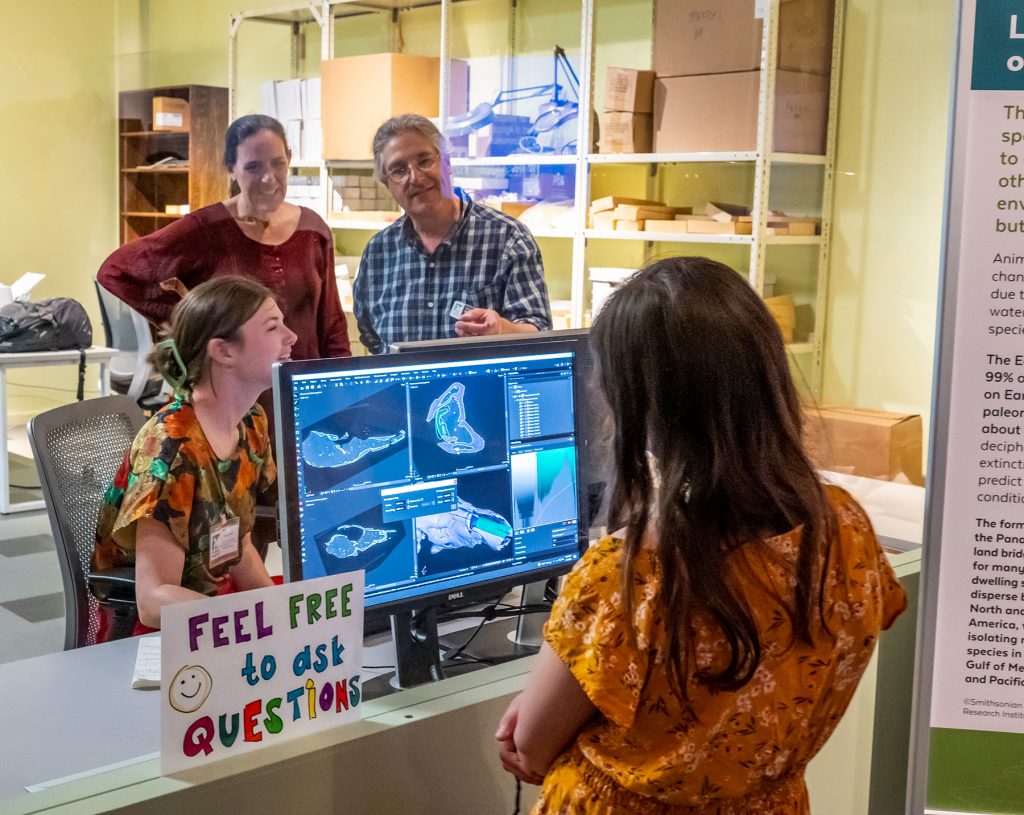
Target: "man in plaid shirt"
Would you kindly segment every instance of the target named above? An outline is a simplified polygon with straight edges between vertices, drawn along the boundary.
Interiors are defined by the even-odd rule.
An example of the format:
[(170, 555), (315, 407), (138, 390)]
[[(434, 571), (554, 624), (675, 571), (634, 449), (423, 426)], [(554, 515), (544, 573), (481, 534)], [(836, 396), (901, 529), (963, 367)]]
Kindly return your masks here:
[(450, 162), (441, 133), (427, 118), (410, 113), (387, 120), (374, 136), (375, 175), (390, 191), (406, 214), (373, 237), (364, 250), (354, 288), (354, 310), (363, 343), (372, 354), (385, 351), (392, 342), (543, 330), (551, 328), (550, 309), (539, 248), (528, 230), (514, 218), (471, 201), (465, 193), (452, 187)]

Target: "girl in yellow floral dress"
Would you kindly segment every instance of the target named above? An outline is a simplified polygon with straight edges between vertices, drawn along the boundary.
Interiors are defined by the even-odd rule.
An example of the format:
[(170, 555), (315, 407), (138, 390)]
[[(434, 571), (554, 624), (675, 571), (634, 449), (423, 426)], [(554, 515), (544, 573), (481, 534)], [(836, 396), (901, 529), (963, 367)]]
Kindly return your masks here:
[(545, 629), (545, 643), (523, 693), (511, 703), (496, 732), (502, 762), (519, 780), (544, 784), (534, 815), (803, 815), (810, 811), (803, 773), (846, 709), (880, 634), (904, 610), (907, 601), (861, 507), (843, 490), (822, 484), (801, 445), (801, 412), (778, 328), (759, 298), (734, 270), (704, 258), (673, 258), (644, 268), (606, 302), (590, 334), (614, 430), (610, 528), (622, 530), (591, 547), (570, 574)]
[(276, 469), (271, 451), (267, 416), (256, 400), (271, 384), (272, 363), (288, 359), (297, 336), (286, 326), (279, 306), (269, 291), (257, 282), (237, 275), (215, 278), (189, 291), (172, 313), (171, 339), (159, 344), (154, 363), (175, 387), (175, 400), (156, 413), (140, 430), (104, 498), (99, 515), (96, 546), (91, 563), (95, 569), (134, 563), (139, 621), (135, 633), (160, 628), (160, 609), (167, 604), (211, 595), (272, 585), (272, 581), (251, 540), (257, 495), (275, 483)]

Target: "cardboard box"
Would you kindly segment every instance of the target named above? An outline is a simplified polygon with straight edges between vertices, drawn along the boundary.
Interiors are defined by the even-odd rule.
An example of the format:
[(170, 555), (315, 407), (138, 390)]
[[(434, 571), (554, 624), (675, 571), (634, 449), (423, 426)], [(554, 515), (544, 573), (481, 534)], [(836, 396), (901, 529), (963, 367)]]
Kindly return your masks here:
[[(749, 71), (759, 69), (764, 19), (755, 16), (757, 0), (656, 0), (654, 10), (653, 43), (653, 67), (658, 77)], [(826, 75), (830, 68), (834, 0), (780, 0), (777, 67)]]
[(755, 0), (656, 0), (654, 7), (653, 40), (653, 67), (658, 77), (751, 71), (759, 69), (762, 33), (762, 20), (754, 18)]
[(593, 212), (590, 216), (590, 224), (592, 229), (606, 231), (614, 230), (616, 218), (613, 210), (605, 210), (598, 212)]
[(590, 212), (595, 213), (614, 209), (620, 205), (640, 205), (665, 206), (664, 202), (659, 201), (618, 196), (611, 195), (596, 199), (591, 203)]
[[(323, 126), (323, 157), (327, 159), (364, 160), (372, 158), (372, 139), (379, 125), (392, 116), (407, 113), (417, 113), (427, 117), (438, 117), (439, 74), (440, 58), (400, 53), (384, 53), (337, 58), (321, 62), (321, 111)], [(460, 60), (450, 60), (453, 95), (449, 115), (464, 112), (468, 96), (461, 89), (468, 89), (468, 64)]]
[(608, 67), (606, 73), (606, 81), (604, 103), (605, 111), (614, 111), (640, 113), (651, 113), (653, 109), (653, 83), (655, 75), (654, 71), (624, 68)]
[(832, 35), (834, 19), (834, 0), (783, 0), (781, 5), (778, 37), (779, 45), (778, 67), (787, 70), (827, 75), (830, 71), (832, 52)]
[(709, 218), (708, 220), (700, 219), (686, 219), (687, 232), (695, 234), (721, 234), (752, 235), (752, 224), (750, 220), (742, 221), (720, 222)]
[(680, 214), (688, 214), (692, 212), (692, 208), (676, 207), (670, 207), (662, 205), (643, 205), (619, 204), (614, 211), (617, 220), (637, 220), (641, 221), (649, 219), (671, 219)]
[(152, 101), (152, 127), (153, 131), (186, 132), (190, 131), (190, 107), (188, 101), (174, 97), (155, 96)]
[(684, 233), (688, 231), (687, 222), (683, 220), (673, 220), (649, 219), (644, 221), (644, 231), (652, 232), (673, 233)]
[(319, 77), (308, 78), (301, 80), (301, 89), (300, 89), (303, 118), (305, 120), (317, 120), (317, 127), (320, 125), (322, 94), (321, 89), (321, 81)]
[(300, 150), (301, 160), (305, 162), (317, 162), (321, 160), (322, 146), (322, 128), (320, 119), (305, 119), (302, 123), (300, 138)]
[[(758, 99), (761, 75), (759, 71), (662, 78), (656, 79), (653, 149), (657, 152), (746, 151), (756, 149)], [(777, 71), (773, 151), (815, 155), (823, 155), (825, 150), (828, 106), (828, 79), (824, 76), (786, 71)]]
[(526, 210), (533, 206), (533, 202), (501, 201), (498, 206), (498, 209), (505, 214), (517, 218)]
[(275, 99), (278, 119), (283, 122), (290, 120), (300, 120), (304, 118), (303, 104), (302, 83), (302, 79), (291, 79), (287, 80), (280, 80), (275, 83)]
[(598, 147), (599, 153), (646, 153), (651, 151), (652, 143), (652, 115), (648, 113), (638, 113), (607, 111), (599, 115), (600, 137)]
[(823, 405), (818, 408), (805, 408), (805, 443), (813, 461), (820, 468), (885, 480), (907, 480), (912, 484), (923, 485), (922, 460), (922, 416), (842, 406)]

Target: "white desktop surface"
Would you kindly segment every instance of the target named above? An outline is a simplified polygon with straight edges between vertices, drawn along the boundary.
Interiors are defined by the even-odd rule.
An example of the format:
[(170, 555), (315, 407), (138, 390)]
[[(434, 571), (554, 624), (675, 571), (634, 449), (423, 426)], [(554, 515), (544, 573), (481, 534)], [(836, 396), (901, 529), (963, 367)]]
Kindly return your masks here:
[(821, 470), (821, 475), (828, 481), (846, 489), (866, 511), (877, 535), (881, 538), (908, 544), (922, 545), (923, 533), (925, 505), (925, 488), (909, 484), (898, 483)]
[[(176, 794), (195, 795), (244, 795), (252, 773), (293, 778), (297, 785), (308, 786), (330, 767), (360, 763), (367, 766), (351, 777), (369, 785), (346, 798), (352, 812), (434, 813), (429, 795), (420, 809), (402, 797), (418, 793), (415, 787), (373, 791), (370, 776), (386, 784), (387, 766), (406, 767), (401, 778), (421, 777), (438, 758), (438, 742), (458, 738), (460, 742), (442, 748), (455, 764), (480, 767), (481, 776), (446, 781), (444, 812), (459, 813), (460, 790), (466, 793), (467, 815), (475, 813), (483, 795), (488, 812), (494, 805), (511, 812), (512, 786), (498, 763), (492, 732), (503, 709), (520, 688), (533, 660), (526, 658), (365, 702), (362, 721), (219, 762), (181, 776), (160, 776), (159, 690), (132, 690), (130, 686), (138, 640), (127, 639), (0, 665), (0, 730), (2, 741), (0, 768), (0, 811), (6, 815), (62, 810), (66, 805), (78, 812), (101, 812), (122, 807), (151, 811), (173, 810)], [(336, 804), (337, 790), (311, 789), (275, 806), (275, 811), (317, 811), (325, 794)], [(393, 665), (393, 648), (388, 635), (368, 639), (363, 662), (370, 665)], [(205, 784), (214, 784), (217, 793), (202, 793)], [(43, 785), (47, 788), (29, 793), (25, 787)], [(467, 626), (463, 620), (442, 630)], [(378, 672), (364, 671), (364, 682)], [(395, 756), (396, 745), (403, 746), (403, 755)], [(340, 778), (328, 786), (346, 786)], [(171, 795), (162, 805), (154, 801)]]

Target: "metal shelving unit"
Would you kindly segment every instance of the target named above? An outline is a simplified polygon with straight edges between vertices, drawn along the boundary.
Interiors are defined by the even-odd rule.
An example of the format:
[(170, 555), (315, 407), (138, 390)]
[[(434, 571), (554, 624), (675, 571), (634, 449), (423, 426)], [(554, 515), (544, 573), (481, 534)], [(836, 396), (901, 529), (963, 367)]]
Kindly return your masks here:
[[(576, 135), (577, 153), (569, 155), (524, 154), (496, 157), (452, 158), (455, 170), (479, 167), (572, 167), (575, 171), (575, 223), (572, 229), (536, 230), (536, 238), (572, 241), (571, 279), (572, 323), (578, 326), (585, 324), (588, 253), (601, 254), (593, 241), (629, 241), (642, 243), (649, 255), (657, 245), (749, 246), (748, 282), (762, 295), (765, 291), (765, 272), (769, 254), (776, 247), (817, 246), (817, 270), (814, 285), (813, 326), (809, 340), (788, 345), (790, 352), (801, 359), (805, 378), (814, 392), (820, 393), (824, 331), (826, 320), (831, 211), (842, 33), (845, 0), (835, 0), (828, 119), (825, 156), (774, 152), (772, 141), (780, 0), (761, 0), (764, 17), (757, 137), (755, 150), (715, 152), (611, 154), (587, 152), (584, 148), (592, 143), (591, 120), (595, 105), (594, 74), (599, 48), (595, 14), (602, 0), (580, 0), (579, 112)], [(737, 165), (749, 167), (753, 175), (752, 235), (736, 235), (611, 231), (590, 229), (587, 224), (593, 169), (617, 165), (647, 165), (649, 195), (661, 168), (673, 165), (697, 165), (713, 172), (716, 166)], [(237, 36), (240, 27), (249, 21), (292, 26), (292, 75), (298, 76), (302, 26), (317, 22), (321, 31), (321, 52), (326, 59), (335, 55), (336, 22), (358, 15), (385, 15), (392, 50), (400, 50), (399, 16), (402, 11), (430, 6), (440, 7), (439, 28), (441, 67), (439, 106), (442, 130), (447, 116), (450, 79), (448, 67), (452, 38), (452, 6), (461, 0), (321, 0), (317, 2), (297, 2), (267, 10), (237, 13), (230, 16), (229, 78), (232, 116), (237, 78)], [(768, 234), (769, 200), (774, 170), (788, 166), (821, 167), (821, 234), (814, 236), (784, 236)], [(502, 73), (507, 88), (515, 87), (519, 15), (524, 12), (518, 0), (508, 0), (507, 60)], [(324, 198), (322, 215), (327, 216), (331, 170), (371, 170), (372, 161), (328, 161), (300, 165), (320, 170)], [(332, 229), (374, 232), (388, 225), (384, 222), (343, 219), (327, 219)]]

